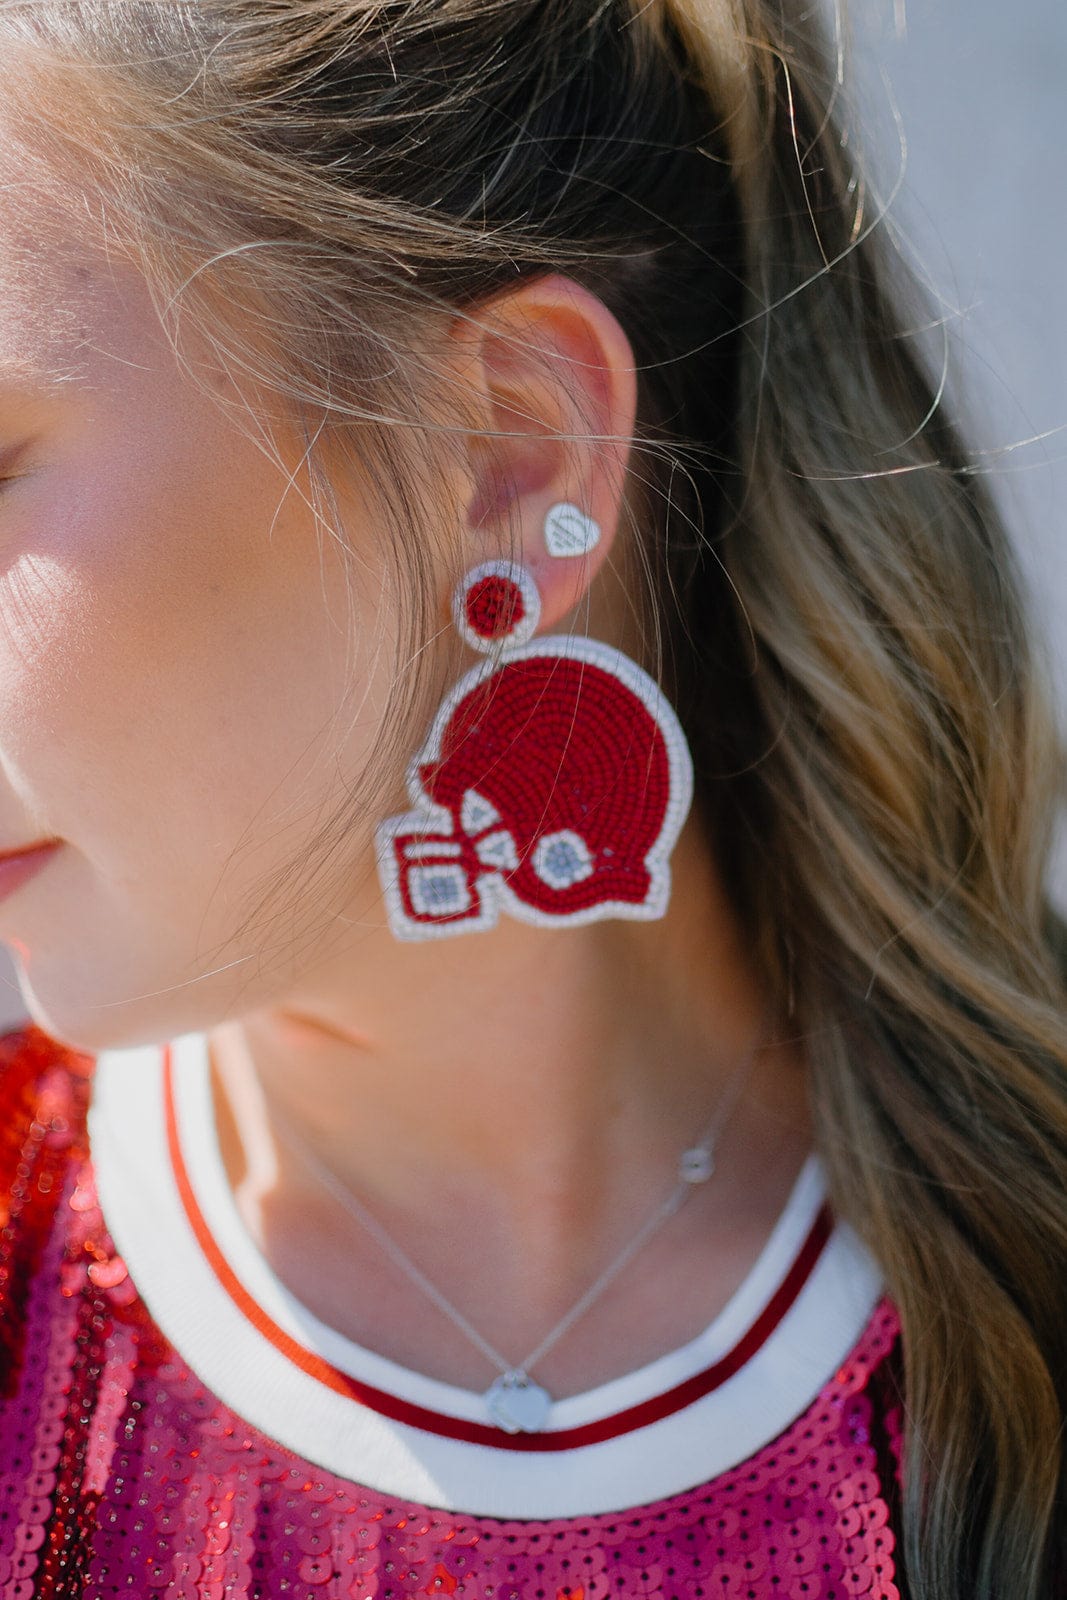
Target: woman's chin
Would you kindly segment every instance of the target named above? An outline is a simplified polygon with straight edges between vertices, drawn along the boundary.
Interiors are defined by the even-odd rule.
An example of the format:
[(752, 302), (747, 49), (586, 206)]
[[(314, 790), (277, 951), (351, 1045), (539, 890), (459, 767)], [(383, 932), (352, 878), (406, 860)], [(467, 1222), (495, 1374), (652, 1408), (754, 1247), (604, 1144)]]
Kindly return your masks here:
[[(138, 951), (136, 939), (130, 937), (119, 950), (90, 938), (37, 947), (32, 954), (8, 941), (25, 1015), (56, 1041), (87, 1054), (160, 1043), (235, 1020), (278, 994), (269, 984), (248, 982), (246, 962), (239, 958), (187, 977), (194, 964), (183, 951), (156, 948)], [(108, 959), (93, 960), (104, 948)], [(8, 1014), (17, 1015), (15, 997)]]
[(19, 987), (27, 1018), (56, 1041), (82, 1053), (96, 1055), (105, 1050), (157, 1043), (186, 1031), (194, 1031), (200, 1021), (177, 1014), (177, 1007), (161, 1004), (161, 996), (115, 1002), (107, 993), (108, 985), (84, 971), (74, 976), (46, 972), (36, 966), (29, 971), (15, 954), (15, 964)]
[(37, 986), (16, 955), (15, 962), (19, 988), (26, 1017), (56, 1041), (78, 1051), (93, 1054), (127, 1041), (115, 1036), (120, 1031), (118, 1019), (99, 1015), (83, 1004), (72, 1003), (72, 996), (57, 996), (51, 985), (46, 992)]

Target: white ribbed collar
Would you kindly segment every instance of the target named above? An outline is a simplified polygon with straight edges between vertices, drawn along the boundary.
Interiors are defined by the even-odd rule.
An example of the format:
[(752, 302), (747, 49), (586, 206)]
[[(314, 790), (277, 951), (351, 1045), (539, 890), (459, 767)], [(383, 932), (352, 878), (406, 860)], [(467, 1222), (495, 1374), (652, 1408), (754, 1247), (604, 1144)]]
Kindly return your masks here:
[(343, 1477), (419, 1503), (487, 1516), (548, 1518), (602, 1512), (647, 1503), (709, 1480), (752, 1455), (802, 1413), (858, 1340), (882, 1291), (879, 1273), (851, 1231), (838, 1223), (822, 1243), (823, 1177), (816, 1159), (808, 1160), (775, 1227), (742, 1285), (707, 1329), (688, 1344), (628, 1375), (554, 1405), (545, 1434), (511, 1440), (492, 1429), (481, 1396), (412, 1372), (353, 1343), (315, 1318), (275, 1277), (244, 1225), (227, 1181), (214, 1124), (208, 1049), (204, 1035), (188, 1035), (166, 1050), (150, 1047), (104, 1053), (98, 1061), (89, 1123), (92, 1154), (105, 1219), (141, 1296), (162, 1331), (206, 1386), (244, 1420), (295, 1453)]

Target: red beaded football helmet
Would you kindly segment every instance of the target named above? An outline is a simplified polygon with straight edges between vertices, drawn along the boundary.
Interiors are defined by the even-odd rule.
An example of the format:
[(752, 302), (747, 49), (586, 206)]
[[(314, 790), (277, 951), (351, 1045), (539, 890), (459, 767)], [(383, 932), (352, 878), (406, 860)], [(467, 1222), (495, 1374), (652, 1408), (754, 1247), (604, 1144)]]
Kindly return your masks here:
[(578, 924), (606, 917), (656, 918), (664, 913), (669, 895), (669, 855), (689, 808), (693, 768), (682, 729), (656, 683), (633, 661), (604, 642), (559, 634), (531, 640), (539, 612), (538, 593), (526, 570), (500, 561), (475, 568), (458, 591), (453, 613), (463, 635), (483, 651), (502, 642), (498, 660), (475, 667), (450, 691), (408, 776), (413, 811), (386, 820), (377, 831), (378, 861), (392, 929), (400, 938), (417, 939), (492, 927), (502, 909), (523, 920), (544, 925)]

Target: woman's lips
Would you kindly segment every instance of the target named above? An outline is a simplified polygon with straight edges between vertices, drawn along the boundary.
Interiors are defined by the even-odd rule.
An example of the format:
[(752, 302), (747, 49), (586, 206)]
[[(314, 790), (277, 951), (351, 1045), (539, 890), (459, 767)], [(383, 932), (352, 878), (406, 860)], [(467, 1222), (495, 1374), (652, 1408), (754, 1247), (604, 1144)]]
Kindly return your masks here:
[(43, 868), (61, 846), (61, 840), (52, 840), (10, 851), (0, 854), (0, 902), (8, 897), (32, 876)]

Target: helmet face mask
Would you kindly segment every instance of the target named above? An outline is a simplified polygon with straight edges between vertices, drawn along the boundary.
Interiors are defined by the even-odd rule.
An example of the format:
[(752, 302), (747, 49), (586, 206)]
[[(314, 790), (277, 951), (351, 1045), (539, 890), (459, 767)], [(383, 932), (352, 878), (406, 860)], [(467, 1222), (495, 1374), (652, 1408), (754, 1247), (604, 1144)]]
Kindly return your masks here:
[(423, 939), (493, 927), (501, 912), (543, 926), (575, 925), (610, 917), (652, 919), (663, 915), (670, 892), (669, 856), (691, 803), (692, 766), (683, 731), (659, 687), (635, 662), (601, 641), (553, 634), (507, 649), (502, 662), (482, 662), (450, 690), (407, 777), (413, 810), (385, 820), (376, 831), (379, 869), (393, 932), (401, 939)]

